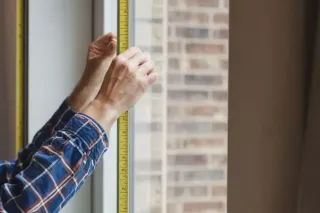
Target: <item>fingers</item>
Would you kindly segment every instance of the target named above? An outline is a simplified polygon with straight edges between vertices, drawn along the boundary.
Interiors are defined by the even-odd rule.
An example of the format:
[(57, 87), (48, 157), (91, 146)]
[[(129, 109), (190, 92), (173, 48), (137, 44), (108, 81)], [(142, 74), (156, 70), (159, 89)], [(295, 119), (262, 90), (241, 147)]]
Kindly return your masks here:
[(154, 72), (150, 73), (150, 74), (146, 76), (146, 81), (149, 86), (153, 84), (158, 78), (158, 73)]
[(148, 87), (154, 83), (158, 78), (158, 74), (159, 73), (155, 72), (155, 63), (151, 60), (149, 60), (145, 62), (145, 63), (141, 65), (137, 71), (137, 76), (141, 76), (142, 77), (142, 81), (146, 83), (147, 87)]
[(152, 71), (155, 67), (155, 65), (153, 61), (149, 59), (150, 60), (148, 60), (144, 63), (140, 65), (137, 71), (137, 75), (138, 75), (142, 76), (147, 75), (152, 72)]
[(139, 52), (130, 59), (129, 62), (131, 65), (131, 66), (136, 68), (141, 65), (148, 61), (151, 58), (149, 53), (141, 52)]
[(106, 56), (104, 57), (110, 57), (114, 58), (116, 55), (116, 46), (117, 48), (116, 43), (116, 41), (112, 40), (113, 41), (109, 41), (109, 43), (107, 47), (107, 50), (104, 55)]
[(136, 47), (132, 47), (127, 50), (116, 58), (113, 65), (110, 66), (115, 67), (125, 67), (132, 72), (135, 72), (137, 76), (143, 77), (142, 80), (147, 81), (148, 85), (154, 83), (157, 79), (158, 74), (154, 72), (155, 67), (155, 63), (152, 61), (149, 53), (141, 52), (141, 50), (140, 49)]
[(132, 58), (137, 54), (141, 52), (142, 51), (138, 48), (136, 47), (132, 47), (128, 49), (124, 52), (118, 56), (120, 58), (124, 60), (128, 60)]
[(97, 38), (96, 41), (97, 42), (107, 44), (111, 41), (114, 40), (116, 40), (116, 36), (111, 32), (109, 33), (104, 35)]

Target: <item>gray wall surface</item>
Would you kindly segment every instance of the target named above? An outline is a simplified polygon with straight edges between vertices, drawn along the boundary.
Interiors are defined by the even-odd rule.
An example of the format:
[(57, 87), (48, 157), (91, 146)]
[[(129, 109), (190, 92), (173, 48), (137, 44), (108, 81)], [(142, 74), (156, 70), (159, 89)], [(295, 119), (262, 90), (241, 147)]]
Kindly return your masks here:
[[(31, 141), (33, 136), (39, 128), (43, 125), (72, 90), (84, 70), (87, 48), (92, 38), (92, 1), (82, 0), (29, 0), (29, 94), (29, 141)], [(0, 159), (9, 159), (15, 157), (15, 24), (16, 8), (15, 1), (9, 0), (1, 0), (0, 5), (0, 112)], [(91, 182), (90, 178), (82, 189), (61, 212), (91, 213)]]

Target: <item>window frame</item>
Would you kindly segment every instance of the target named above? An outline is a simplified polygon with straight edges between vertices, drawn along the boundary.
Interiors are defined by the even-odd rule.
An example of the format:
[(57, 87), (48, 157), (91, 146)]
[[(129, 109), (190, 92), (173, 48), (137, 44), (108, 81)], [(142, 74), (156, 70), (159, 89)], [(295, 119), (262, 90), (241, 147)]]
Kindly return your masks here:
[[(92, 212), (95, 213), (112, 212), (117, 213), (117, 183), (117, 161), (117, 145), (118, 141), (117, 136), (117, 120), (112, 127), (108, 136), (109, 142), (109, 147), (107, 153), (103, 157), (101, 161), (97, 166), (93, 174), (92, 183)], [(117, 20), (117, 0), (93, 0), (93, 39), (94, 39), (108, 32), (112, 32), (117, 35), (117, 22), (113, 20)]]

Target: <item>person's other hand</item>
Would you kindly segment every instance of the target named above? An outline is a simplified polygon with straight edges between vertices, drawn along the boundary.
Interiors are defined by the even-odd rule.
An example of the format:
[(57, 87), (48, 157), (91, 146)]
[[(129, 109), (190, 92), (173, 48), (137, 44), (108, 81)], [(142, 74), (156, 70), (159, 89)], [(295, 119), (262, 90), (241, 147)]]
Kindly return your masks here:
[(85, 109), (94, 99), (98, 93), (101, 87), (103, 80), (108, 69), (112, 61), (116, 55), (116, 37), (111, 33), (109, 33), (100, 37), (91, 43), (88, 50), (86, 65), (85, 70), (80, 80), (71, 94), (69, 98), (69, 103), (70, 107), (77, 111), (81, 111)]
[(155, 71), (155, 63), (150, 59), (150, 54), (142, 52), (137, 48), (133, 47), (116, 57), (112, 62), (96, 98), (83, 113), (87, 114), (100, 123), (104, 129), (108, 132), (115, 120), (119, 118), (121, 114), (125, 112), (133, 106), (157, 79), (157, 74)]

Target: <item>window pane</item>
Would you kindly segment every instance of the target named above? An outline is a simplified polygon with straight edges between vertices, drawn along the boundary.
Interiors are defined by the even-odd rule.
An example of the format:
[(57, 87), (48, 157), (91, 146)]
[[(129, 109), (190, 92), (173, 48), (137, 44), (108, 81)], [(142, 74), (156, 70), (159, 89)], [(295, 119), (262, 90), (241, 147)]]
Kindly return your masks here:
[(228, 84), (228, 37), (229, 33), (228, 18), (228, 0), (135, 0), (135, 45), (151, 53), (161, 77), (143, 99), (139, 102), (135, 108), (135, 213), (150, 213), (166, 212), (170, 213), (215, 212), (226, 213), (227, 143)]

